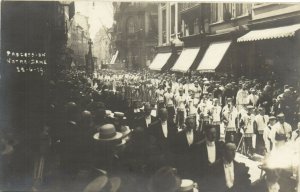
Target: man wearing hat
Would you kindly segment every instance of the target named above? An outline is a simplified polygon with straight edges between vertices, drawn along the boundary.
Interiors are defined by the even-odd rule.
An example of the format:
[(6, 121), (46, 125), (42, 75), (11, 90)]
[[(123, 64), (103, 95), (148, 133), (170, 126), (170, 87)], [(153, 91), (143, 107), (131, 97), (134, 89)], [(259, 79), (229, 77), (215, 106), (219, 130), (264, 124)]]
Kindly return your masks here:
[(258, 111), (260, 112), (255, 116), (254, 127), (254, 131), (256, 135), (256, 152), (261, 155), (264, 155), (264, 151), (265, 149), (263, 136), (265, 128), (267, 127), (269, 119), (269, 116), (267, 115), (265, 115), (265, 110), (263, 107), (259, 107)]
[(265, 147), (266, 152), (268, 153), (272, 150), (273, 142), (270, 137), (271, 130), (272, 130), (274, 125), (276, 122), (276, 117), (272, 116), (269, 117), (269, 122), (267, 126), (268, 127), (265, 127), (264, 131), (263, 136)]
[(232, 98), (227, 98), (227, 104), (223, 107), (222, 112), (222, 117), (225, 127), (225, 141), (226, 143), (232, 141), (230, 142), (235, 142), (237, 130), (236, 127), (236, 122), (238, 115), (238, 113), (236, 109), (233, 105), (232, 102)]
[(250, 93), (248, 97), (249, 104), (255, 106), (257, 105), (258, 98), (259, 98), (257, 94), (255, 89), (253, 88), (251, 88), (250, 91)]
[(103, 170), (110, 173), (115, 173), (119, 171), (120, 171), (120, 159), (116, 158), (118, 157), (118, 151), (117, 149), (125, 144), (124, 140), (121, 140), (123, 136), (121, 132), (117, 132), (115, 126), (112, 124), (104, 124), (97, 129), (100, 131), (93, 135), (94, 141), (94, 151), (95, 155), (94, 164), (96, 168)]
[(252, 105), (248, 105), (247, 108), (247, 113), (241, 117), (241, 122), (240, 124), (243, 129), (244, 133), (245, 149), (245, 153), (249, 156), (253, 155), (253, 148), (252, 139), (254, 132), (254, 125), (255, 117), (253, 113), (254, 108)]
[(274, 125), (272, 130), (270, 134), (271, 134), (271, 138), (274, 142), (274, 147), (277, 149), (283, 146), (284, 146), (285, 143), (291, 139), (292, 129), (290, 125), (291, 124), (286, 123), (285, 120), (285, 115), (282, 113), (281, 113), (277, 115), (277, 118), (278, 122)]

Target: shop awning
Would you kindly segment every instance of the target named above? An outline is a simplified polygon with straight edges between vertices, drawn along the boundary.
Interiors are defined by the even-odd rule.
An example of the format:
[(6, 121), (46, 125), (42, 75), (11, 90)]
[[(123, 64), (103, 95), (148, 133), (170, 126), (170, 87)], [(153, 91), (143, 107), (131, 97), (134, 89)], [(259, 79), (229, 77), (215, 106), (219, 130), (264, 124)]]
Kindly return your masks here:
[(282, 38), (291, 37), (295, 36), (295, 34), (300, 28), (300, 24), (294, 24), (296, 25), (291, 25), (287, 26), (272, 28), (267, 29), (255, 30), (249, 32), (245, 35), (237, 39), (237, 42), (243, 42), (254, 41), (270, 39)]
[(195, 60), (199, 52), (200, 48), (201, 47), (196, 47), (198, 48), (187, 48), (183, 49), (183, 50), (180, 55), (173, 67), (171, 69), (172, 71), (181, 72), (187, 72)]
[(170, 57), (171, 57), (172, 53), (158, 53), (155, 57), (150, 65), (149, 64), (149, 69), (154, 70), (161, 70), (164, 65), (166, 64)]
[(215, 70), (218, 66), (222, 60), (230, 45), (231, 45), (231, 41), (223, 41), (221, 42), (217, 42), (211, 43), (205, 53), (205, 54), (198, 67), (197, 70), (201, 72), (215, 72)]

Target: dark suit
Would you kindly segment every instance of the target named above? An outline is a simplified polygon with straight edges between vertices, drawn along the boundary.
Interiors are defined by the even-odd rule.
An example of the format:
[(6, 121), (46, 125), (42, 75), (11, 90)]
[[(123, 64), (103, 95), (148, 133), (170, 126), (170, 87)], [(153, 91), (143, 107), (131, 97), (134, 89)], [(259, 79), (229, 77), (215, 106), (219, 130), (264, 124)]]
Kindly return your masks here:
[(177, 132), (177, 130), (176, 126), (174, 122), (167, 122), (167, 127), (168, 133), (167, 138), (165, 138), (163, 133), (161, 120), (157, 120), (149, 125), (148, 131), (147, 131), (150, 136), (150, 141), (152, 145), (156, 146), (156, 153), (155, 151), (156, 156), (155, 161), (157, 162), (153, 162), (157, 167), (155, 168), (159, 168), (163, 166), (169, 165), (173, 163), (173, 160), (171, 150), (171, 145)]
[(188, 161), (187, 170), (190, 171), (186, 174), (190, 174), (190, 177), (200, 185), (204, 180), (203, 179), (207, 177), (214, 172), (214, 168), (216, 165), (221, 159), (223, 144), (225, 143), (217, 141), (215, 142), (216, 152), (216, 158), (215, 163), (211, 164), (208, 159), (207, 145), (205, 140), (203, 142), (193, 145), (188, 154)]
[(186, 131), (184, 130), (177, 133), (174, 139), (173, 144), (172, 146), (175, 152), (182, 154), (187, 153), (190, 148), (194, 144), (200, 141), (200, 133), (194, 130), (193, 133), (193, 142), (191, 146), (190, 144), (189, 146), (186, 134)]
[(151, 115), (151, 121), (149, 125), (147, 127), (146, 121), (146, 117), (144, 114), (143, 116), (136, 119), (136, 122), (135, 127), (139, 127), (139, 126), (143, 128), (147, 128), (151, 125), (150, 124), (155, 122), (156, 120), (157, 122), (157, 118)]
[(184, 130), (185, 131), (178, 132), (175, 137), (173, 141), (172, 148), (172, 150), (174, 154), (174, 162), (175, 166), (178, 170), (179, 174), (185, 178), (188, 178), (189, 171), (187, 168), (187, 167), (189, 164), (189, 158), (188, 153), (189, 155), (189, 150), (192, 148), (195, 143), (199, 142), (200, 138), (200, 133), (194, 130), (193, 133), (193, 142), (190, 146), (188, 143), (187, 137), (186, 135), (186, 131)]
[(239, 163), (235, 161), (233, 161), (234, 171), (234, 182), (232, 188), (228, 189), (226, 185), (225, 171), (224, 168), (223, 160), (221, 160), (215, 165), (214, 169), (213, 177), (210, 177), (207, 181), (206, 179), (207, 191), (215, 192), (213, 191), (223, 192), (245, 192), (250, 191), (251, 183), (250, 179), (250, 175), (248, 174), (249, 168), (244, 165), (246, 164), (242, 163)]

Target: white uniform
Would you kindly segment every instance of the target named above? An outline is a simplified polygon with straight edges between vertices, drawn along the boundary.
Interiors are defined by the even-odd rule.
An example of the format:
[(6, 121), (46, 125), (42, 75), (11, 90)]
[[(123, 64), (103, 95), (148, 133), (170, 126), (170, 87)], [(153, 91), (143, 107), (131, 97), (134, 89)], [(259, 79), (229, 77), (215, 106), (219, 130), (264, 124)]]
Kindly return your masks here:
[(259, 114), (255, 116), (255, 121), (257, 125), (257, 127), (259, 134), (263, 134), (265, 129), (266, 128), (269, 121), (269, 117), (270, 116), (266, 115), (263, 116)]
[(255, 119), (255, 116), (252, 114), (249, 115), (249, 114), (242, 116), (242, 121), (243, 121), (245, 125), (244, 129), (245, 127), (245, 137), (252, 137), (252, 136), (254, 132), (253, 128), (253, 124)]
[[(271, 129), (270, 137), (274, 144), (274, 147), (277, 148), (282, 146), (289, 140), (290, 140), (292, 132), (292, 128), (291, 128), (290, 124), (289, 124), (285, 122), (282, 124), (279, 122), (277, 122), (273, 127), (272, 131)], [(276, 135), (285, 135), (286, 139), (287, 140), (280, 140), (276, 139)]]
[(236, 131), (236, 126), (235, 121), (238, 116), (238, 114), (237, 109), (233, 106), (232, 106), (229, 108), (227, 104), (226, 106), (224, 106), (222, 110), (222, 114), (224, 117), (228, 122), (225, 128), (226, 131)]

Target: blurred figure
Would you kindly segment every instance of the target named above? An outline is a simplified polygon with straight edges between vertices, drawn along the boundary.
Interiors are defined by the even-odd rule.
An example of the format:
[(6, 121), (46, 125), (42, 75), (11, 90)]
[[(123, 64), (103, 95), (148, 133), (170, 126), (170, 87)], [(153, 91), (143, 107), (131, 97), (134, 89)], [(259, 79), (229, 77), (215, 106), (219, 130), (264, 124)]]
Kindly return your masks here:
[(180, 188), (181, 180), (177, 174), (177, 170), (171, 167), (162, 167), (153, 175), (149, 183), (149, 188), (150, 192), (176, 192)]
[(281, 113), (277, 115), (277, 118), (278, 122), (274, 125), (272, 130), (270, 134), (270, 139), (274, 141), (274, 146), (276, 149), (282, 147), (280, 146), (284, 146), (285, 143), (291, 139), (292, 133), (292, 129), (290, 125), (291, 124), (286, 123), (285, 120), (285, 115), (282, 113)]
[(280, 174), (278, 169), (271, 169), (265, 166), (262, 167), (262, 168), (265, 172), (265, 173), (260, 180), (255, 183), (251, 191), (256, 192), (279, 192), (280, 190), (280, 186), (278, 182), (280, 178)]
[(254, 126), (255, 116), (253, 113), (254, 108), (253, 107), (252, 105), (248, 105), (247, 108), (247, 113), (241, 117), (241, 124), (240, 122), (242, 129), (243, 127), (244, 134), (245, 152), (247, 156), (252, 156), (254, 151), (253, 148), (253, 142)]
[(254, 132), (256, 135), (256, 152), (261, 155), (264, 155), (265, 148), (265, 144), (263, 136), (265, 130), (268, 125), (269, 120), (269, 116), (267, 115), (265, 115), (265, 110), (263, 107), (259, 107), (258, 111), (260, 112), (255, 116), (254, 127)]
[(270, 153), (273, 147), (273, 142), (275, 142), (271, 140), (271, 132), (276, 122), (276, 117), (272, 116), (269, 118), (269, 122), (268, 125), (265, 129), (263, 135), (264, 142), (265, 146), (265, 149), (267, 153)]

